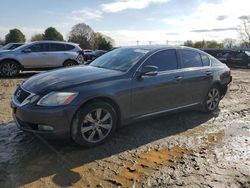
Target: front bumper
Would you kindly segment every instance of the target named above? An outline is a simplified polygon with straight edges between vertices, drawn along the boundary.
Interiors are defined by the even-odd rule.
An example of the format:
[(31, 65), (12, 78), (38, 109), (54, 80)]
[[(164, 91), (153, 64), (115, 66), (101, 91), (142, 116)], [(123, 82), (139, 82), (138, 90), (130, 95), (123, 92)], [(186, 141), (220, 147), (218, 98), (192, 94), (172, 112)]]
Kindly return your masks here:
[[(70, 133), (71, 123), (74, 115), (78, 107), (74, 106), (70, 106), (50, 107), (43, 107), (31, 105), (28, 104), (20, 107), (20, 106), (15, 105), (12, 101), (11, 106), (13, 110), (13, 118), (16, 124), (21, 130), (29, 132), (36, 133), (48, 136), (65, 137), (70, 137)], [(41, 128), (45, 126), (51, 128), (48, 130), (43, 130), (45, 129)]]

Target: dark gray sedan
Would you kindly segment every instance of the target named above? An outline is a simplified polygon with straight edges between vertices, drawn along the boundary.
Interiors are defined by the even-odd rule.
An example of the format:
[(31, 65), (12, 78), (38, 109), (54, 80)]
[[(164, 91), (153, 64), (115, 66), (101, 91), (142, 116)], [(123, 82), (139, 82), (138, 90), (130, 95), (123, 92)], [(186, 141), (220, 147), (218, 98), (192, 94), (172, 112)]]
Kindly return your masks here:
[(208, 54), (199, 50), (183, 47), (155, 46), (136, 46), (116, 49), (102, 56), (94, 61), (88, 66), (82, 66), (60, 69), (39, 74), (32, 77), (25, 81), (15, 92), (12, 99), (13, 115), (15, 121), (19, 128), (25, 131), (48, 135), (65, 135), (69, 136), (78, 143), (85, 146), (93, 146), (103, 142), (114, 133), (115, 129), (136, 120), (170, 112), (191, 109), (200, 109), (206, 112), (213, 112), (218, 106), (220, 101), (226, 93), (228, 85), (232, 79), (229, 68)]

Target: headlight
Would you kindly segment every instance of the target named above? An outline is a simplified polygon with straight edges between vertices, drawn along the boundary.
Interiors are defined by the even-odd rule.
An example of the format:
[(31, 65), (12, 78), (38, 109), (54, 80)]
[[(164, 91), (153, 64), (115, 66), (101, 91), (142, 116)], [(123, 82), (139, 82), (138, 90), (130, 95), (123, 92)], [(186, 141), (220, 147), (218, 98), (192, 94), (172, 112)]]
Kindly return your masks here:
[(70, 103), (75, 99), (78, 94), (79, 93), (69, 92), (52, 92), (47, 95), (43, 97), (38, 101), (37, 105), (44, 106), (54, 106), (65, 105)]

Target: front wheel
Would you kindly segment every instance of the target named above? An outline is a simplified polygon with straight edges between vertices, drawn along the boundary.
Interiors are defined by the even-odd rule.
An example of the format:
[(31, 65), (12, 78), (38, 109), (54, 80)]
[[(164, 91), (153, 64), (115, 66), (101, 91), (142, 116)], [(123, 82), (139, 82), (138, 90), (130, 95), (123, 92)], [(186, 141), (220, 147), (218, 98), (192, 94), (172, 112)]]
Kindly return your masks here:
[(96, 102), (89, 105), (88, 105), (84, 108), (79, 110), (74, 119), (71, 132), (72, 137), (75, 142), (83, 146), (95, 146), (100, 144), (106, 141), (112, 134), (115, 131), (117, 123), (117, 117), (115, 109), (109, 104), (105, 102)]
[(203, 111), (207, 112), (211, 112), (215, 111), (218, 107), (221, 97), (221, 93), (219, 87), (215, 86), (211, 87), (213, 88), (210, 88), (209, 92), (207, 94), (203, 103)]
[(14, 77), (18, 75), (20, 71), (20, 67), (15, 61), (9, 60), (8, 60), (4, 61), (4, 62), (0, 64), (0, 74), (5, 77)]

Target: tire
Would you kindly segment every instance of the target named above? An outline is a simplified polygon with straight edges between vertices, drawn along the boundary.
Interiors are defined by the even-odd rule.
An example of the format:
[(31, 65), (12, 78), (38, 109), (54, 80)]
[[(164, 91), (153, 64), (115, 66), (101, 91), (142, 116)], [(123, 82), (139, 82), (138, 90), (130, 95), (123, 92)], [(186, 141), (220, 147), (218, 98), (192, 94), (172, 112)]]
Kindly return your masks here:
[(74, 141), (78, 144), (82, 146), (88, 147), (95, 146), (99, 145), (103, 143), (109, 138), (110, 138), (115, 131), (115, 130), (117, 126), (117, 114), (113, 106), (105, 102), (94, 102), (79, 110), (76, 115), (73, 121), (71, 129), (71, 136)]
[(78, 63), (72, 60), (68, 60), (64, 62), (63, 65), (65, 67), (69, 67), (78, 65)]
[(0, 74), (4, 77), (15, 77), (19, 74), (20, 70), (20, 65), (16, 62), (12, 60), (7, 60), (3, 61), (0, 65)]
[(204, 100), (203, 104), (202, 111), (209, 113), (210, 113), (214, 111), (218, 108), (221, 98), (221, 91), (219, 87), (217, 86), (212, 86), (209, 90)]

